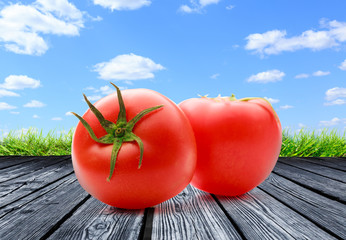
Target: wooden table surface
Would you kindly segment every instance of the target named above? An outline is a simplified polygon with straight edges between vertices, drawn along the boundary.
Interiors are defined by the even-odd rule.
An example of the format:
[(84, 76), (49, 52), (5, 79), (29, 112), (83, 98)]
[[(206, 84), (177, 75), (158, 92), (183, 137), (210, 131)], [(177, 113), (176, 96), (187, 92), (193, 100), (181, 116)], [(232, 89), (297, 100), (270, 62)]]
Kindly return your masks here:
[(177, 196), (155, 207), (141, 210), (125, 210), (111, 207), (93, 198), (81, 188), (74, 174), (70, 156), (33, 157), (15, 156), (0, 156), (0, 240), (35, 239), (169, 239), (309, 239), (317, 240), (336, 239), (346, 239), (346, 158), (280, 158), (273, 172), (261, 185), (244, 195), (237, 197), (223, 197), (206, 193), (189, 186)]

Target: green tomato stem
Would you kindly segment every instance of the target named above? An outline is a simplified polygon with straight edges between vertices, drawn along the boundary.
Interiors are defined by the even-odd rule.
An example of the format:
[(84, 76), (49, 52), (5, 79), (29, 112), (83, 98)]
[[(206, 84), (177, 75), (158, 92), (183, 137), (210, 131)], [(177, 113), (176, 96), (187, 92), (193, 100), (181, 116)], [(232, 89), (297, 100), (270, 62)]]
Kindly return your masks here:
[(232, 94), (229, 98), (230, 101), (234, 101), (237, 100), (235, 96), (236, 95), (232, 93)]
[(132, 132), (134, 127), (139, 120), (146, 115), (158, 109), (163, 107), (163, 105), (155, 106), (144, 110), (137, 114), (134, 118), (127, 122), (126, 115), (126, 110), (122, 96), (120, 90), (115, 84), (111, 83), (116, 89), (119, 106), (119, 112), (118, 117), (116, 123), (106, 120), (102, 114), (87, 98), (83, 93), (84, 98), (88, 105), (91, 111), (94, 113), (101, 125), (107, 133), (107, 134), (99, 138), (97, 138), (90, 125), (81, 117), (77, 113), (72, 112), (81, 122), (93, 140), (99, 143), (106, 144), (113, 144), (110, 163), (110, 172), (108, 178), (105, 180), (110, 181), (113, 175), (117, 158), (122, 145), (125, 142), (131, 142), (135, 141), (138, 145), (140, 150), (140, 157), (138, 167), (138, 169), (141, 168), (144, 151), (144, 146), (142, 140)]

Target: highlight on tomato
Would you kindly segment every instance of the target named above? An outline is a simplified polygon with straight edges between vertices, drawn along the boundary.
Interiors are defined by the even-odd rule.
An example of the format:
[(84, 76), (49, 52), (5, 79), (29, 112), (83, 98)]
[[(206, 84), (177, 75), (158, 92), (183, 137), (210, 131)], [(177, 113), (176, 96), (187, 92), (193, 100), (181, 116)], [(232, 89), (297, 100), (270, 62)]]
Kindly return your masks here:
[(117, 86), (111, 83), (115, 88), (117, 93), (111, 94), (93, 104), (84, 96), (89, 108), (82, 117), (77, 114), (73, 113), (80, 121), (77, 126), (72, 140), (72, 163), (77, 178), (81, 186), (95, 198), (111, 206), (128, 209), (139, 209), (154, 206), (175, 196), (183, 190), (191, 181), (196, 165), (196, 145), (192, 128), (187, 118), (178, 106), (165, 96), (152, 90), (144, 89), (133, 89), (120, 91)]
[(245, 98), (237, 100), (233, 95), (230, 97), (223, 97), (211, 98), (205, 97), (188, 99), (179, 104), (180, 108), (184, 111), (190, 122), (194, 131), (197, 147), (197, 164), (195, 173), (191, 183), (194, 187), (210, 193), (221, 195), (234, 196), (244, 194), (257, 186), (267, 178), (273, 169), (279, 156), (282, 142), (282, 128), (278, 117), (271, 105), (266, 99), (260, 98)]

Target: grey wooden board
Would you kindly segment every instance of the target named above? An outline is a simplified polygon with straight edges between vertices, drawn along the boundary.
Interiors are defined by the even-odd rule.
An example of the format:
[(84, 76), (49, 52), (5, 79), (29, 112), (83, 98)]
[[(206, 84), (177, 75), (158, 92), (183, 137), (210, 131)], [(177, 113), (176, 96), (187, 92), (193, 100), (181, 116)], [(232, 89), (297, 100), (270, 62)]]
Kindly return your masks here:
[(39, 158), (35, 157), (37, 156), (4, 156), (0, 158), (0, 169), (2, 169), (13, 166), (20, 164), (23, 164), (27, 162), (34, 161)]
[(346, 204), (346, 184), (340, 182), (305, 170), (285, 164), (281, 162), (277, 162), (277, 163), (273, 171), (279, 175), (284, 177), (309, 189), (314, 190), (322, 194), (338, 200)]
[[(25, 195), (16, 198), (15, 195), (13, 198), (9, 198), (9, 200), (10, 201), (4, 202), (8, 204), (5, 204), (0, 207), (0, 220), (4, 215), (8, 214), (12, 214), (11, 211), (21, 208), (26, 205), (30, 203), (35, 201), (46, 194), (68, 181), (72, 178), (73, 178), (74, 180), (75, 176), (71, 174), (56, 181), (55, 181), (48, 185), (40, 189), (35, 191), (29, 192)], [(0, 199), (1, 201), (5, 199)]]
[[(11, 170), (3, 176), (4, 183), (0, 183), (0, 239), (93, 239), (258, 239), (335, 239), (345, 239), (346, 206), (343, 199), (345, 184), (341, 175), (344, 158), (337, 159), (329, 158), (324, 159), (306, 158), (300, 162), (297, 157), (289, 163), (289, 158), (280, 158), (273, 172), (265, 182), (245, 195), (232, 198), (212, 195), (188, 186), (182, 193), (163, 203), (148, 209), (131, 211), (110, 207), (93, 198), (81, 188), (74, 175), (70, 156), (50, 157), (51, 163), (46, 162), (43, 168), (38, 162), (44, 161), (44, 157), (35, 158), (23, 157), (22, 161), (16, 155), (15, 164), (11, 164), (8, 158), (0, 157), (6, 164), (3, 169)], [(29, 172), (24, 174), (18, 174), (18, 168)], [(16, 177), (11, 180), (11, 171)], [(335, 177), (332, 172), (336, 171)]]
[(223, 239), (242, 239), (240, 235), (222, 210), (214, 200), (212, 196), (189, 185), (185, 190), (175, 197), (155, 207), (152, 230), (152, 239), (214, 239), (218, 240)]
[(138, 239), (143, 222), (144, 214), (144, 210), (124, 210), (108, 206), (93, 198), (90, 198), (79, 208), (55, 231), (47, 239), (120, 239), (118, 240), (127, 239)]
[(11, 179), (15, 179), (21, 176), (22, 176), (35, 172), (40, 169), (42, 169), (48, 166), (64, 161), (64, 159), (62, 158), (56, 157), (58, 158), (50, 159), (35, 159), (37, 160), (31, 162), (27, 162), (20, 164), (8, 167), (1, 170), (0, 171), (0, 183), (2, 183)]
[[(319, 157), (320, 158), (304, 157), (300, 157), (297, 159), (304, 161), (309, 162), (320, 165), (332, 168), (333, 169), (335, 169), (346, 172), (346, 158), (335, 158), (327, 157), (323, 158)], [(290, 157), (286, 157), (284, 158), (280, 158), (280, 161), (285, 161), (286, 159), (290, 159)]]
[(58, 187), (32, 202), (18, 209), (11, 211), (11, 214), (8, 214), (1, 218), (0, 227), (0, 239), (39, 239), (45, 236), (52, 228), (81, 202), (89, 195), (79, 186), (79, 184), (76, 179), (72, 178)]
[(257, 187), (250, 192), (238, 197), (229, 197), (217, 196), (217, 197), (228, 213), (242, 231), (246, 238), (247, 239), (325, 239), (336, 239), (324, 231), (299, 214), (264, 192)]
[(52, 161), (54, 159), (59, 159), (61, 160), (70, 158), (70, 156), (66, 155), (62, 155), (60, 156), (0, 156), (0, 169), (8, 168), (9, 167), (24, 164), (30, 164), (30, 162), (32, 162), (40, 160)]
[(291, 166), (297, 167), (307, 171), (321, 175), (340, 182), (346, 183), (346, 174), (344, 171), (335, 169), (317, 164), (312, 161), (305, 161), (301, 159), (297, 158), (290, 158), (288, 159), (284, 159), (279, 162), (281, 162), (287, 164)]
[(63, 177), (72, 173), (73, 172), (72, 165), (71, 161), (62, 161), (57, 164), (46, 167), (26, 175), (7, 181), (0, 184), (0, 208), (6, 205), (30, 194), (42, 188)]
[(345, 205), (337, 201), (329, 199), (290, 181), (274, 173), (272, 173), (265, 182), (262, 183), (258, 188), (259, 188), (277, 199), (297, 212), (298, 212), (306, 218), (313, 222), (320, 227), (331, 234), (335, 234), (346, 240), (346, 209)]

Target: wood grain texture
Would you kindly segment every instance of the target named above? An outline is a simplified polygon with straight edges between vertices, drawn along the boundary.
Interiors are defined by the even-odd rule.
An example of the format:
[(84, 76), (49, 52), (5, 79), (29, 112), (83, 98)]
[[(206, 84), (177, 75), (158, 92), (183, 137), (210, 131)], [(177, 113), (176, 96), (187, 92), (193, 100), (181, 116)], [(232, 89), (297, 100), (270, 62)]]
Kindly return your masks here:
[(226, 215), (218, 205), (210, 194), (205, 193), (189, 185), (184, 191), (175, 197), (155, 207), (152, 230), (152, 239), (215, 239), (219, 240), (226, 239), (241, 239), (241, 237)]
[(177, 196), (163, 203), (148, 209), (132, 211), (110, 207), (93, 198), (81, 188), (73, 172), (71, 156), (42, 157), (0, 156), (0, 194), (0, 240), (35, 239), (180, 239), (310, 239), (346, 239), (345, 170), (346, 158), (280, 158), (272, 174), (258, 187), (246, 194), (238, 197), (225, 197), (212, 195), (189, 186)]
[(256, 188), (248, 193), (239, 197), (229, 197), (217, 196), (217, 197), (228, 213), (232, 217), (247, 239), (325, 239), (336, 239), (325, 232), (305, 218), (300, 215), (261, 190)]
[(266, 192), (305, 217), (329, 233), (334, 234), (346, 240), (346, 206), (337, 201), (329, 199), (314, 192), (309, 190), (273, 173), (269, 176), (267, 180), (258, 187)]
[(142, 225), (144, 214), (144, 210), (126, 210), (113, 207), (107, 205), (91, 197), (79, 208), (74, 212), (72, 216), (67, 219), (53, 234), (48, 237), (48, 239), (117, 239), (121, 240), (126, 239), (138, 239)]
[(279, 175), (284, 177), (304, 187), (317, 192), (324, 195), (337, 200), (345, 204), (346, 202), (346, 185), (338, 181), (308, 171), (279, 162), (277, 162), (276, 166), (273, 171)]
[(13, 166), (25, 163), (26, 162), (34, 161), (39, 158), (35, 156), (0, 156), (0, 169), (2, 169)]
[(4, 206), (9, 204), (35, 192), (41, 189), (55, 181), (59, 179), (72, 173), (73, 172), (72, 165), (71, 161), (66, 160), (57, 163), (37, 170), (16, 178), (0, 183), (0, 208), (4, 207)]
[(79, 184), (76, 179), (72, 178), (51, 191), (20, 208), (14, 210), (2, 217), (0, 223), (0, 239), (39, 239), (47, 233), (77, 205), (89, 195), (79, 186)]
[[(329, 167), (333, 169), (341, 170), (342, 171), (346, 171), (346, 158), (344, 157), (337, 157), (339, 158), (331, 157), (299, 157), (298, 159), (320, 165)], [(290, 159), (290, 157), (282, 157), (284, 158), (279, 158), (279, 161), (283, 160)]]
[(342, 170), (346, 171), (346, 157), (316, 157), (316, 159), (320, 159), (324, 162), (329, 162), (336, 165), (341, 168), (343, 168)]
[(19, 164), (5, 168), (0, 170), (0, 183), (26, 175), (35, 172), (39, 170), (55, 164), (65, 161), (65, 159), (60, 157), (54, 157), (56, 158), (44, 159), (45, 158), (34, 159), (33, 161), (29, 161), (23, 162)]
[[(51, 183), (46, 186), (42, 188), (32, 192), (28, 192), (27, 194), (20, 197), (19, 198), (20, 194), (15, 195), (14, 194), (12, 202), (10, 197), (6, 200), (5, 205), (0, 206), (0, 219), (4, 216), (8, 214), (12, 214), (11, 212), (17, 209), (19, 209), (28, 204), (38, 199), (63, 184), (67, 181), (71, 181), (69, 180), (74, 179), (76, 177), (71, 174), (56, 181)], [(4, 200), (2, 199), (0, 198), (0, 200)], [(17, 190), (19, 189), (14, 189)]]
[(55, 159), (62, 160), (71, 159), (71, 156), (69, 155), (62, 155), (60, 156), (0, 156), (0, 170), (6, 168), (18, 165), (26, 164), (30, 164), (30, 162), (34, 162), (42, 160), (48, 161), (52, 161)]
[(286, 158), (279, 161), (283, 163), (292, 166), (297, 167), (304, 170), (321, 175), (322, 176), (344, 183), (346, 183), (346, 172), (341, 170), (339, 170), (332, 168), (326, 166), (320, 165), (312, 160), (308, 161), (305, 161), (304, 159), (292, 157), (293, 158)]

